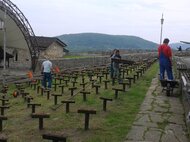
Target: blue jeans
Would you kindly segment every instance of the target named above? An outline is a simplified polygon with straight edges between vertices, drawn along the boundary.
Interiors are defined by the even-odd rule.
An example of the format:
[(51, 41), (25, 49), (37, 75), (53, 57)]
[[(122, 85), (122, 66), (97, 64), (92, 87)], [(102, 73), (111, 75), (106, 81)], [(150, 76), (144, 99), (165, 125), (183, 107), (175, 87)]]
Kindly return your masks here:
[(114, 72), (114, 71), (112, 63), (110, 65), (110, 77), (112, 80)]
[(48, 82), (48, 88), (51, 88), (52, 82), (52, 78), (51, 73), (48, 73), (44, 72), (43, 75), (42, 86), (46, 88), (46, 82)]
[(168, 79), (171, 80), (175, 79), (173, 77), (172, 66), (169, 64), (160, 64), (160, 79), (165, 79), (165, 75), (164, 77), (165, 71), (166, 71)]
[(172, 65), (170, 60), (167, 56), (166, 57), (162, 51), (160, 54), (159, 60), (160, 68), (160, 78), (161, 80), (166, 78), (165, 77), (164, 75), (166, 70), (167, 73), (167, 76), (169, 80), (173, 80), (174, 78), (173, 79)]
[(113, 72), (114, 70), (113, 74), (113, 78), (120, 80), (120, 75), (119, 68), (115, 67), (113, 67)]

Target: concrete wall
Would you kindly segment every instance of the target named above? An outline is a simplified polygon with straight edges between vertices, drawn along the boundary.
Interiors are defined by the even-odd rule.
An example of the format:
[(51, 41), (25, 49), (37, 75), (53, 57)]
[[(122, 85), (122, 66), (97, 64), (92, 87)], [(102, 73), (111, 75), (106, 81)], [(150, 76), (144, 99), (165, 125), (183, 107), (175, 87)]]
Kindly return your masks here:
[[(90, 58), (86, 58), (70, 59), (63, 59), (49, 60), (52, 62), (53, 66), (58, 66), (62, 69), (74, 68), (81, 67), (88, 67), (92, 66), (92, 67), (96, 65), (97, 66), (110, 63), (110, 58), (106, 57), (92, 57)], [(39, 71), (42, 63), (45, 60), (41, 59), (43, 60), (39, 60), (36, 70), (37, 71)]]
[[(62, 69), (74, 68), (83, 67), (90, 67), (103, 65), (111, 63), (109, 62), (111, 61), (109, 56), (93, 56), (95, 57), (90, 57), (74, 59), (56, 59), (54, 60), (50, 59), (50, 60), (53, 64), (53, 66), (59, 66), (61, 70)], [(122, 59), (124, 59), (136, 61), (141, 61), (146, 58), (155, 58), (157, 57), (157, 53), (137, 53), (135, 54), (128, 54), (122, 55)], [(40, 71), (41, 65), (44, 60), (42, 58), (40, 61), (39, 59), (37, 66), (36, 71)]]

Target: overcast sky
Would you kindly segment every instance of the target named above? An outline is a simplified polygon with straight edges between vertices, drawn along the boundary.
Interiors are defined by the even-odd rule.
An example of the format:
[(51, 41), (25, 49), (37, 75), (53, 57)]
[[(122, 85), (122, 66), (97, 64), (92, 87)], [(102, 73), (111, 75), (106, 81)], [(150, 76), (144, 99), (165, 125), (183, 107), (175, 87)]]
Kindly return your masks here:
[(163, 38), (168, 37), (171, 42), (178, 42), (182, 40), (190, 41), (190, 0), (11, 0), (23, 13), (30, 23), (33, 29), (35, 34), (39, 36), (56, 36), (64, 34), (79, 33), (87, 32), (100, 33), (112, 34), (117, 35), (131, 35), (138, 36), (143, 38), (154, 42), (159, 43), (160, 39), (161, 24), (160, 20), (163, 12), (164, 16), (163, 33)]

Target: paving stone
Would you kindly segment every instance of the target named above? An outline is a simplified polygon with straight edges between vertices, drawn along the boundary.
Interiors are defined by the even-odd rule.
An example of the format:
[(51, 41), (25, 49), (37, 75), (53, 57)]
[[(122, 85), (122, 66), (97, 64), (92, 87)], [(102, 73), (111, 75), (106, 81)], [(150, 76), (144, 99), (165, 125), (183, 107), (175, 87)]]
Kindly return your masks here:
[(136, 122), (136, 120), (133, 124), (133, 125), (140, 126), (145, 126), (153, 128), (158, 128), (158, 127), (157, 123), (147, 122)]
[(146, 105), (145, 103), (141, 105), (140, 110), (143, 111), (148, 111), (152, 110), (152, 108), (151, 104), (147, 103)]
[(165, 102), (169, 103), (169, 99), (164, 95), (157, 95), (155, 98), (155, 100), (160, 102), (161, 103), (167, 103)]
[(185, 111), (184, 113), (184, 110), (179, 107), (177, 108), (176, 106), (175, 108), (173, 107), (169, 109), (169, 112), (172, 112), (177, 114), (184, 115)]
[(155, 142), (153, 141), (135, 141), (137, 140), (134, 141), (128, 140), (123, 142)]
[(169, 130), (165, 131), (165, 132), (162, 137), (161, 140), (161, 142), (179, 142), (177, 138), (175, 136), (172, 130)]
[(136, 116), (135, 121), (136, 121), (143, 117), (145, 114), (141, 113), (138, 113)]
[(171, 104), (171, 106), (169, 110), (171, 112), (183, 115), (185, 113), (182, 105), (180, 104), (181, 105), (177, 104), (179, 105)]
[(166, 113), (162, 113), (162, 117), (164, 120), (168, 120), (169, 116), (170, 118), (172, 114), (167, 112)]
[(162, 122), (165, 120), (162, 118), (162, 114), (160, 113), (151, 113), (153, 114), (149, 114), (150, 118), (153, 123)]
[(163, 98), (164, 97), (157, 97), (155, 100), (155, 104), (159, 105), (160, 107), (169, 108), (170, 108), (170, 105), (168, 100)]
[(139, 119), (136, 121), (143, 122), (150, 122), (149, 115), (150, 114), (142, 114), (140, 118), (139, 116)]
[(156, 130), (151, 128), (149, 129), (148, 130), (145, 134), (145, 140), (150, 141), (156, 142), (160, 142), (161, 134), (162, 134), (160, 130)]
[(149, 114), (150, 113), (152, 109), (150, 110), (141, 110), (140, 109), (139, 114)]
[(184, 118), (182, 115), (176, 114), (172, 114), (168, 120), (170, 123), (178, 124), (185, 125)]
[(168, 108), (161, 107), (156, 104), (152, 105), (154, 106), (154, 109), (151, 111), (156, 112), (158, 112), (163, 113), (168, 112)]
[(143, 102), (142, 105), (144, 104), (148, 104), (146, 105), (150, 104), (148, 105), (152, 104), (153, 100), (154, 102), (154, 98), (155, 97), (151, 98), (146, 97)]
[(181, 102), (179, 98), (173, 97), (168, 97), (169, 101), (169, 103), (175, 105), (173, 106), (177, 105), (180, 105), (181, 107)]
[(141, 141), (145, 139), (143, 139), (144, 133), (147, 129), (147, 127), (141, 126), (132, 126), (132, 128), (128, 134), (126, 138), (126, 140), (133, 140), (137, 141), (141, 140)]
[(150, 92), (147, 92), (146, 96), (145, 101), (150, 99), (154, 99), (156, 97), (153, 95), (153, 91), (155, 90), (151, 90)]
[(166, 135), (168, 131), (169, 135), (170, 133), (174, 133), (172, 134), (181, 142), (189, 142), (189, 140), (187, 136), (187, 133), (186, 126), (184, 125), (168, 124), (170, 125), (166, 126), (165, 131), (165, 135)]

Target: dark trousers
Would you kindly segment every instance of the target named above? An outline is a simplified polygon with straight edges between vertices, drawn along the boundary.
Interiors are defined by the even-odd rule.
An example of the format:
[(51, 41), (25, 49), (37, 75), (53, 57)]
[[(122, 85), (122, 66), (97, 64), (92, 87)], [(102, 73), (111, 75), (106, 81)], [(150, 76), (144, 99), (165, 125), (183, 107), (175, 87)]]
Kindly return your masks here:
[(48, 88), (51, 88), (52, 82), (52, 78), (51, 73), (47, 73), (45, 72), (44, 71), (43, 76), (42, 86), (46, 88), (47, 85), (46, 84), (48, 81)]
[(168, 79), (171, 80), (175, 79), (173, 77), (172, 67), (171, 64), (160, 64), (160, 79), (165, 79), (165, 75), (164, 77), (165, 71), (166, 71)]

